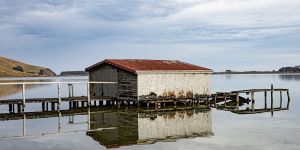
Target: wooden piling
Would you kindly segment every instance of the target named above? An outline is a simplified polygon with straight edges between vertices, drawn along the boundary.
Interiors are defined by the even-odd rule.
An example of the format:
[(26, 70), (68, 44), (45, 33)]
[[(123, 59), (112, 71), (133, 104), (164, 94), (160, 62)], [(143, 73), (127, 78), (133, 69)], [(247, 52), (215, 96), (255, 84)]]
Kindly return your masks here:
[(12, 110), (13, 104), (9, 104), (9, 112), (12, 113)]
[(45, 102), (42, 102), (42, 111), (45, 111)]
[(17, 104), (17, 112), (20, 113), (21, 113), (21, 104)]
[(51, 102), (51, 111), (54, 111), (55, 109), (55, 103), (53, 102)]

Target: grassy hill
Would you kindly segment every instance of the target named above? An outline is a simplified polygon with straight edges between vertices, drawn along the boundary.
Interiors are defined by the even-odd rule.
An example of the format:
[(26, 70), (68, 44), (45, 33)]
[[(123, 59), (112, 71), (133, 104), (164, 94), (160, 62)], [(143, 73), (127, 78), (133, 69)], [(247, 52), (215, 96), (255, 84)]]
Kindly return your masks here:
[(41, 76), (53, 76), (56, 74), (51, 70), (47, 68), (31, 65), (14, 60), (0, 56), (0, 77), (22, 77)]

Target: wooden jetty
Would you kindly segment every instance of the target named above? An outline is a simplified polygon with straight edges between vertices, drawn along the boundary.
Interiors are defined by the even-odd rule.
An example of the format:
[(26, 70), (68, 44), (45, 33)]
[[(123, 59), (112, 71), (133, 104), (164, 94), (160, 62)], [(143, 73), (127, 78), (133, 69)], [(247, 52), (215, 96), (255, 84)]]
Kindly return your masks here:
[[(289, 89), (284, 89), (280, 88), (274, 89), (272, 84), (270, 89), (252, 89), (235, 91), (227, 92), (218, 92), (214, 94), (208, 95), (195, 95), (188, 97), (152, 97), (150, 96), (142, 98), (138, 100), (134, 99), (119, 99), (111, 97), (105, 96), (91, 96), (90, 92), (90, 84), (116, 84), (116, 82), (92, 82), (88, 81), (86, 82), (30, 82), (8, 83), (0, 83), (0, 85), (22, 85), (22, 99), (14, 99), (0, 100), (0, 105), (9, 105), (9, 113), (20, 113), (25, 112), (24, 108), (26, 104), (37, 103), (41, 104), (42, 111), (49, 111), (60, 110), (61, 104), (63, 102), (69, 102), (69, 108), (73, 108), (89, 106), (97, 106), (110, 105), (119, 107), (122, 105), (131, 105), (139, 107), (147, 107), (148, 110), (151, 106), (157, 109), (165, 108), (167, 104), (175, 107), (178, 105), (188, 105), (192, 106), (203, 105), (214, 107), (218, 109), (229, 110), (234, 112), (238, 112), (241, 106), (246, 103), (248, 104), (251, 103), (251, 113), (256, 112), (262, 112), (262, 110), (255, 110), (254, 105), (256, 100), (255, 97), (255, 93), (262, 92), (264, 93), (264, 101), (265, 105), (264, 109), (268, 111), (267, 103), (268, 105), (267, 96), (270, 92), (271, 100), (271, 106), (270, 110), (289, 109), (290, 101)], [(26, 98), (26, 85), (31, 85), (34, 84), (57, 84), (57, 97), (53, 98)], [(73, 84), (86, 84), (87, 88), (87, 92), (86, 96), (75, 97), (74, 94)], [(68, 84), (69, 96), (67, 97), (61, 97), (61, 84)], [(278, 108), (274, 108), (274, 92), (279, 92), (280, 96), (280, 105)], [(283, 105), (283, 92), (286, 92), (287, 98), (287, 103), (285, 108)], [(251, 98), (244, 98), (241, 94), (251, 95)], [(242, 112), (246, 114), (246, 109)]]

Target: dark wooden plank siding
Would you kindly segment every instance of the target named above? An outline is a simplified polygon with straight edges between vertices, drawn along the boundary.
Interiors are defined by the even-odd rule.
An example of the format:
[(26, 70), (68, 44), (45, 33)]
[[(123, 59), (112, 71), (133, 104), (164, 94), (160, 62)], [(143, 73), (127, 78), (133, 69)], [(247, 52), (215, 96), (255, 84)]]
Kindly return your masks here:
[(114, 82), (118, 82), (118, 84), (91, 84), (91, 88), (90, 86), (92, 96), (109, 96), (113, 98), (126, 99), (137, 99), (137, 75), (127, 71), (120, 69), (108, 64), (104, 64), (92, 70), (90, 70), (89, 75), (89, 80), (92, 81), (101, 81)]
[(137, 99), (137, 75), (123, 70), (121, 69), (119, 69), (118, 72), (118, 94), (120, 99)]
[[(99, 66), (99, 67), (89, 72), (90, 81), (97, 81), (112, 82), (116, 82), (118, 81), (118, 77), (117, 68), (107, 65), (102, 65), (104, 66)], [(117, 91), (118, 85), (114, 84), (91, 84), (91, 95), (94, 96), (109, 96), (115, 98), (117, 97)]]

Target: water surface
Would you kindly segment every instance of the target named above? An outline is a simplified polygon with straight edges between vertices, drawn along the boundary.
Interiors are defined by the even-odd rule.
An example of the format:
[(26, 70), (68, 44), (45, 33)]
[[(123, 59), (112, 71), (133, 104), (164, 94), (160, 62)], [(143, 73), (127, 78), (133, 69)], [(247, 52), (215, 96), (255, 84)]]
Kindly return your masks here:
[[(212, 92), (221, 92), (254, 88), (270, 88), (271, 84), (276, 88), (286, 88), (290, 89), (291, 100), (290, 109), (288, 110), (274, 112), (273, 116), (269, 113), (241, 115), (221, 110), (197, 108), (184, 108), (181, 110), (174, 110), (159, 112), (138, 112), (133, 108), (126, 109), (122, 108), (118, 110), (110, 108), (99, 108), (82, 110), (82, 114), (73, 114), (67, 111), (66, 115), (58, 113), (51, 117), (47, 118), (32, 119), (27, 118), (24, 123), (24, 119), (5, 121), (0, 121), (0, 150), (15, 149), (31, 150), (38, 149), (61, 149), (65, 150), (98, 149), (114, 148), (119, 149), (232, 149), (300, 149), (300, 106), (298, 99), (300, 95), (300, 75), (273, 75), (213, 75)], [(57, 94), (55, 85), (28, 88), (28, 97), (55, 97)], [(14, 80), (81, 81), (86, 81), (87, 77), (77, 78), (10, 78), (1, 79), (1, 82), (10, 82)], [(21, 87), (5, 88), (9, 91), (2, 90), (1, 99), (12, 98), (20, 98), (21, 96), (17, 89)], [(75, 89), (77, 96), (86, 95), (86, 89), (85, 85), (76, 85)], [(256, 99), (255, 107), (259, 108), (263, 106), (263, 93), (255, 95)], [(29, 111), (40, 111), (39, 105), (26, 108)], [(278, 106), (279, 94), (275, 93), (275, 106)], [(7, 107), (0, 106), (1, 113), (7, 113)], [(61, 91), (65, 91), (62, 95), (67, 96), (67, 86), (63, 86)], [(25, 137), (23, 137), (23, 126), (25, 123)], [(284, 94), (283, 105), (287, 100)], [(252, 107), (245, 104), (243, 108)], [(243, 95), (246, 97), (250, 95)], [(90, 128), (89, 132), (86, 131)]]

